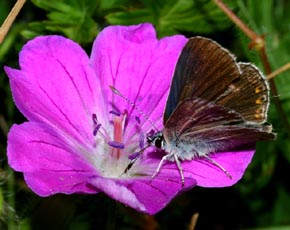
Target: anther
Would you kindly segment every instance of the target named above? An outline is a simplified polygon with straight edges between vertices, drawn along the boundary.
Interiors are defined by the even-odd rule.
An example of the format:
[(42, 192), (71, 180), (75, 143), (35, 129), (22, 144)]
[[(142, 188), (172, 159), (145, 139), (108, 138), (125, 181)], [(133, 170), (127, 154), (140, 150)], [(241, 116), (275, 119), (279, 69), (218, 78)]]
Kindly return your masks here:
[(99, 123), (98, 122), (97, 116), (94, 112), (92, 115), (93, 124), (94, 122), (95, 125)]
[(117, 116), (120, 116), (122, 114), (120, 112), (113, 110), (108, 113), (110, 113)]
[(128, 158), (129, 160), (133, 160), (139, 157), (141, 154), (140, 152), (136, 152), (134, 153), (129, 155)]
[(137, 116), (135, 116), (135, 119), (138, 124), (142, 123), (141, 122), (140, 118)]
[(96, 136), (99, 129), (100, 129), (101, 125), (102, 124), (97, 124), (95, 128), (94, 127), (93, 135)]
[(125, 147), (126, 146), (122, 143), (114, 141), (109, 141), (108, 144), (109, 145), (114, 148), (119, 149), (124, 149)]

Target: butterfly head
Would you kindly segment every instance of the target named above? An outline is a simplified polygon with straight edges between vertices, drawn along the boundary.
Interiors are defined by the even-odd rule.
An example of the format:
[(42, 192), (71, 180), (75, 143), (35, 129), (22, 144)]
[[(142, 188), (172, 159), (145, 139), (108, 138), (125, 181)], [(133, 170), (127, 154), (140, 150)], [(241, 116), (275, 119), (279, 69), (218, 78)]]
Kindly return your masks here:
[(163, 135), (164, 134), (160, 131), (156, 132), (154, 130), (150, 130), (152, 131), (147, 134), (147, 141), (148, 145), (152, 146), (156, 146), (155, 147), (160, 149), (164, 149), (165, 145), (165, 141)]

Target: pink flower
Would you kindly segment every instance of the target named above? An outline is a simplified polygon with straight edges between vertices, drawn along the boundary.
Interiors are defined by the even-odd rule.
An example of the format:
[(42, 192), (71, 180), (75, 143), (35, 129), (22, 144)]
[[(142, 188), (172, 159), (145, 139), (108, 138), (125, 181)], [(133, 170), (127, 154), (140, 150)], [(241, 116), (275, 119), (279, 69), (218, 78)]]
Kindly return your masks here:
[(27, 185), (40, 196), (47, 196), (58, 193), (70, 194), (75, 193), (93, 193), (103, 192), (115, 199), (142, 212), (153, 214), (161, 210), (179, 193), (196, 185), (211, 187), (229, 186), (237, 182), (242, 176), (253, 155), (255, 150), (220, 153), (215, 154), (210, 157), (219, 163), (234, 177), (230, 180), (223, 172), (205, 160), (199, 159), (182, 163), (186, 183), (182, 189), (180, 175), (174, 162), (166, 162), (157, 176), (151, 179), (163, 155), (149, 148), (127, 173), (123, 173), (129, 162), (129, 156), (140, 151), (140, 139), (153, 128), (151, 123), (136, 109), (122, 98), (112, 92), (109, 86), (112, 85), (143, 111), (161, 131), (163, 114), (171, 80), (178, 57), (187, 39), (179, 35), (158, 40), (151, 24), (143, 24), (135, 26), (111, 26), (104, 29), (95, 40), (90, 59), (79, 45), (70, 40), (60, 36), (43, 36), (35, 38), (24, 46), (20, 54), (20, 70), (4, 67), (9, 77), (13, 96), (16, 105), (29, 121), (19, 125), (13, 125), (8, 136), (8, 157), (10, 166), (17, 171), (23, 172)]

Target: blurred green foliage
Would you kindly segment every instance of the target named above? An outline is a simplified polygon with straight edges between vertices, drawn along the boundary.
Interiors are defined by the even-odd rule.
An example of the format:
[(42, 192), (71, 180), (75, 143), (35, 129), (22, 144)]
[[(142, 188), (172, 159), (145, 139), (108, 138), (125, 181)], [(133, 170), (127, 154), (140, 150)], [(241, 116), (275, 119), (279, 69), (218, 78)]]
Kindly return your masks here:
[(31, 22), (28, 29), (22, 31), (23, 37), (30, 38), (43, 34), (48, 31), (51, 33), (61, 33), (70, 38), (80, 43), (89, 43), (95, 38), (99, 31), (97, 22), (91, 16), (96, 13), (97, 1), (86, 0), (84, 1), (79, 0), (73, 1), (53, 1), (33, 0), (32, 2), (38, 7), (43, 10), (47, 12), (46, 16), (48, 16), (46, 20)]
[[(25, 120), (15, 107), (11, 98), (8, 81), (3, 71), (3, 65), (18, 66), (18, 52), (26, 41), (38, 35), (51, 34), (61, 34), (78, 42), (89, 52), (92, 42), (102, 28), (111, 24), (137, 24), (143, 22), (150, 22), (154, 24), (160, 37), (181, 33), (187, 36), (201, 35), (213, 38), (236, 54), (241, 61), (250, 61), (262, 68), (260, 58), (255, 51), (248, 48), (249, 40), (220, 10), (211, 0), (49, 0), (33, 0), (27, 2), (0, 48), (0, 117), (1, 121), (0, 144), (0, 230), (13, 226), (18, 226), (22, 229), (86, 229), (108, 229), (140, 229), (141, 223), (147, 223), (142, 216), (112, 201), (103, 195), (90, 196), (84, 195), (65, 196), (59, 195), (48, 198), (40, 198), (33, 194), (26, 188), (21, 175), (17, 174), (15, 181), (7, 164), (6, 153), (6, 142), (7, 128), (13, 123), (20, 123)], [(231, 229), (248, 228), (259, 229), (280, 225), (290, 225), (290, 144), (289, 137), (290, 131), (278, 115), (276, 108), (272, 103), (270, 108), (269, 119), (278, 135), (277, 141), (258, 144), (255, 156), (243, 179), (236, 185), (230, 188), (216, 189), (195, 188), (176, 199), (155, 217), (161, 229), (179, 229), (186, 228), (192, 214), (198, 211), (200, 215), (196, 229)], [(286, 0), (242, 0), (232, 1), (225, 1), (237, 15), (257, 33), (265, 35), (267, 55), (273, 70), (290, 61), (290, 2)], [(275, 81), (284, 113), (290, 118), (290, 75), (289, 71), (278, 76)], [(4, 21), (14, 3), (8, 0), (0, 0), (0, 24)], [(5, 206), (5, 219), (3, 212)]]

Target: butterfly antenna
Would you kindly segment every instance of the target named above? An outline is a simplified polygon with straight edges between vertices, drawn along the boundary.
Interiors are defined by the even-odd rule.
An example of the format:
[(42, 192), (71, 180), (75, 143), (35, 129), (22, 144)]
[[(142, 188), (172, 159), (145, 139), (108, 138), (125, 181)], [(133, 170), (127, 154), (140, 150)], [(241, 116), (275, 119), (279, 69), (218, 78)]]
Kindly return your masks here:
[(109, 86), (110, 88), (113, 92), (114, 93), (122, 98), (135, 109), (137, 110), (139, 114), (145, 118), (152, 126), (157, 132), (158, 130), (153, 121), (134, 103), (127, 98), (114, 87), (114, 86), (111, 85)]

